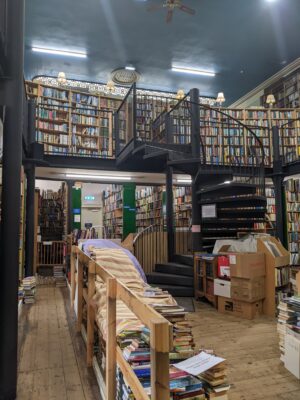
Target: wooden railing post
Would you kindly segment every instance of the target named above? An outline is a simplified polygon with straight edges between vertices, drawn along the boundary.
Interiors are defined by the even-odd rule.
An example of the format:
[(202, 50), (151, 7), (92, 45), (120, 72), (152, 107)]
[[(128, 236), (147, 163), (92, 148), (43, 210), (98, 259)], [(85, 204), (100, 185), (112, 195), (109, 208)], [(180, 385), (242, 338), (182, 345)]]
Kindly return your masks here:
[(151, 400), (170, 400), (169, 377), (169, 358), (170, 342), (170, 338), (169, 323), (159, 320), (154, 320), (150, 322), (150, 337), (151, 359)]
[(95, 262), (89, 262), (88, 271), (88, 293), (87, 316), (87, 365), (88, 367), (92, 366), (93, 361), (94, 349), (94, 340), (95, 318), (95, 310), (91, 303), (93, 297), (95, 293)]
[(77, 280), (77, 285), (78, 291), (77, 289), (78, 296), (77, 307), (77, 331), (80, 332), (81, 330), (82, 321), (83, 295), (83, 265), (80, 259), (78, 261)]
[(106, 400), (116, 400), (116, 353), (117, 349), (116, 334), (116, 303), (117, 287), (117, 283), (115, 278), (108, 278), (106, 283), (107, 297), (107, 329), (106, 352)]
[(71, 309), (74, 310), (74, 304), (76, 287), (75, 276), (76, 271), (75, 264), (75, 258), (76, 246), (71, 246), (70, 265), (70, 269), (71, 277), (70, 275), (71, 281), (71, 290), (70, 297), (71, 305)]

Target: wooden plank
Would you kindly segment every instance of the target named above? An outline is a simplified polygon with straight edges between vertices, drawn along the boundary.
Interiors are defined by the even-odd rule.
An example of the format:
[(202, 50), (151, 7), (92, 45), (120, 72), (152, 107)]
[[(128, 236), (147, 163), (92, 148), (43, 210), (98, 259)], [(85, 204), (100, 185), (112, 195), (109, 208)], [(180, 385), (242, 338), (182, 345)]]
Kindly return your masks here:
[(74, 305), (76, 289), (75, 273), (76, 273), (75, 257), (76, 251), (75, 253), (76, 246), (72, 246), (71, 249), (70, 263), (71, 281), (71, 290), (70, 295), (71, 309), (74, 310)]
[(88, 282), (87, 305), (87, 364), (89, 367), (92, 366), (93, 361), (94, 345), (94, 341), (95, 319), (95, 312), (94, 308), (90, 305), (90, 301), (91, 301), (95, 293), (95, 275), (92, 262), (91, 265), (89, 263), (88, 278)]
[(89, 302), (88, 294), (88, 290), (87, 288), (83, 288), (82, 292), (83, 298), (87, 305)]
[(118, 366), (119, 366), (121, 370), (123, 375), (131, 389), (136, 399), (143, 400), (150, 400), (149, 396), (146, 393), (143, 387), (131, 367), (124, 358), (121, 349), (117, 346), (116, 350), (117, 360)]
[(156, 400), (170, 400), (169, 377), (169, 351), (170, 347), (169, 338), (169, 326), (167, 322), (162, 322), (161, 319), (156, 321), (151, 321), (150, 328), (150, 340), (151, 362), (151, 399)]
[(147, 327), (151, 328), (151, 321), (154, 320), (158, 321), (165, 322), (169, 325), (172, 325), (163, 317), (151, 307), (140, 300), (137, 295), (119, 281), (117, 281), (117, 298), (125, 303), (128, 307)]
[(107, 328), (106, 351), (106, 400), (116, 400), (116, 348), (117, 344), (116, 337), (116, 306), (117, 282), (115, 278), (109, 278), (106, 283), (107, 287)]
[(83, 304), (83, 265), (79, 260), (78, 264), (77, 279), (77, 284), (78, 288), (77, 293), (78, 293), (77, 310), (77, 331), (79, 332), (81, 331)]

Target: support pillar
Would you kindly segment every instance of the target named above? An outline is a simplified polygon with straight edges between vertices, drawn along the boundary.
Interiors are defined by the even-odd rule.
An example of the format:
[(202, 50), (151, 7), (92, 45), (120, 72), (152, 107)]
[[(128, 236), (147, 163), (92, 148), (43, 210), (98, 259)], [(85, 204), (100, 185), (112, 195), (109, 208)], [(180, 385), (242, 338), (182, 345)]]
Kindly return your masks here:
[(198, 203), (197, 186), (194, 178), (193, 177), (192, 182), (192, 247), (193, 253), (202, 250), (203, 242), (202, 244), (201, 222), (201, 208), (199, 204)]
[(283, 244), (285, 240), (285, 229), (286, 223), (285, 219), (284, 206), (285, 203), (283, 187), (283, 177), (282, 160), (280, 154), (279, 131), (278, 125), (277, 126), (272, 127), (272, 131), (273, 157), (273, 174), (272, 178), (274, 186), (275, 196), (276, 220), (276, 235)]
[(174, 222), (173, 198), (173, 168), (168, 165), (166, 173), (166, 218), (167, 232), (168, 254), (168, 260), (171, 262), (175, 253)]
[(67, 220), (67, 233), (70, 234), (72, 233), (72, 214), (73, 216), (72, 207), (72, 189), (74, 185), (74, 181), (67, 180), (67, 194), (68, 198)]
[(191, 137), (192, 157), (195, 158), (199, 158), (200, 156), (200, 119), (199, 96), (199, 89), (195, 88), (191, 89), (190, 93), (191, 109)]
[(12, 400), (16, 399), (17, 376), (18, 303), (19, 241), (20, 205), (21, 165), (22, 159), (23, 97), (24, 14), (24, 0), (9, 0), (6, 4), (7, 29), (6, 33), (7, 63), (7, 74), (10, 78), (0, 82), (0, 88), (4, 95), (3, 102), (6, 106), (5, 115), (3, 141), (2, 200), (0, 255), (1, 262), (0, 299), (0, 319), (1, 323), (0, 336), (0, 399), (7, 400)]
[(30, 165), (25, 169), (27, 179), (26, 200), (26, 218), (25, 251), (25, 276), (32, 276), (34, 269), (34, 258), (35, 256), (34, 251), (35, 231), (35, 225), (34, 227), (35, 219), (35, 165)]

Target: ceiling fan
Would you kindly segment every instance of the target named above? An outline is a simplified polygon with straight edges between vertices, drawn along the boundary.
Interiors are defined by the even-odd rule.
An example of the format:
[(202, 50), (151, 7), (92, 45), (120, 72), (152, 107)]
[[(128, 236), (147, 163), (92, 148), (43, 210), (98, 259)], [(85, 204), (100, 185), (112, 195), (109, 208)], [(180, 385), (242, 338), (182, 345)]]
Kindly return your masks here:
[(167, 23), (171, 22), (173, 15), (174, 10), (177, 9), (191, 15), (193, 15), (197, 12), (195, 10), (183, 4), (181, 0), (165, 0), (164, 3), (160, 4), (155, 4), (151, 5), (148, 7), (148, 11), (153, 11), (161, 9), (167, 9), (166, 21)]

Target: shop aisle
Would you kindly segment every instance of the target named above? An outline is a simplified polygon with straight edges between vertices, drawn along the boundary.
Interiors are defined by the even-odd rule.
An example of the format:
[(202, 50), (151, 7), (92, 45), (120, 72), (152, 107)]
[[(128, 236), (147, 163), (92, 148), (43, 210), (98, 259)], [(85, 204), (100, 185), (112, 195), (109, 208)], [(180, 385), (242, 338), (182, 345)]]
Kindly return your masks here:
[(196, 302), (196, 313), (190, 314), (189, 319), (193, 321), (193, 329), (196, 348), (212, 349), (227, 360), (229, 382), (233, 384), (229, 393), (230, 400), (300, 400), (300, 382), (284, 368), (283, 363), (279, 360), (280, 355), (276, 327), (276, 320), (263, 316), (258, 319), (251, 321), (219, 313), (209, 305)]
[(37, 292), (35, 305), (24, 305), (19, 323), (19, 360), (18, 383), (18, 400), (62, 400), (66, 399), (79, 400), (100, 400), (99, 390), (92, 369), (86, 368), (84, 344), (80, 335), (76, 334), (74, 320), (71, 316), (67, 288), (62, 289), (49, 286), (45, 287), (39, 286)]

